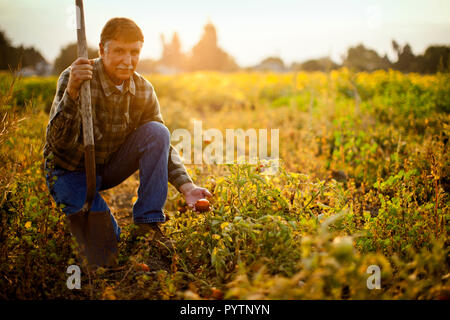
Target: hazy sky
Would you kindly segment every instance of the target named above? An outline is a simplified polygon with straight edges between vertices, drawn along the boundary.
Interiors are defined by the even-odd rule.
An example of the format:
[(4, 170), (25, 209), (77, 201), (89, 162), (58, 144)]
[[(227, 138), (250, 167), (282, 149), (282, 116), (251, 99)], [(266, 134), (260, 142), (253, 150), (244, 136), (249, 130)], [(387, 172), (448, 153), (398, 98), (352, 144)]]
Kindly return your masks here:
[[(201, 38), (204, 26), (209, 20), (216, 26), (220, 46), (233, 56), (242, 67), (255, 64), (268, 56), (279, 56), (287, 63), (329, 55), (338, 62), (348, 47), (361, 43), (393, 58), (390, 40), (395, 39), (401, 44), (410, 43), (414, 53), (422, 53), (429, 44), (450, 44), (450, 0), (380, 0), (376, 1), (352, 0), (226, 0), (162, 0), (158, 1), (142, 0), (84, 0), (88, 43), (97, 48), (102, 27), (109, 18), (120, 16), (132, 18), (143, 29), (145, 42), (141, 57), (159, 58), (161, 54), (160, 34), (164, 33), (167, 38), (171, 38), (173, 31), (178, 32), (185, 53)], [(14, 45), (35, 46), (52, 63), (61, 47), (76, 40), (76, 31), (70, 26), (74, 16), (74, 0), (0, 0), (0, 29), (4, 30)]]

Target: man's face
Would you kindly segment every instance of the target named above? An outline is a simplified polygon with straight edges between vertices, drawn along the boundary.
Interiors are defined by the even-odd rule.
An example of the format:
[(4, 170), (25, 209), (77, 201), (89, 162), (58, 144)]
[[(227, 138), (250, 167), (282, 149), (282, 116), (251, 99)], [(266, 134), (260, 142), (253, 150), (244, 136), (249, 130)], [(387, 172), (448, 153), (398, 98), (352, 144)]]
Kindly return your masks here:
[(139, 60), (139, 57), (142, 46), (142, 41), (128, 42), (117, 40), (108, 40), (104, 46), (100, 43), (100, 53), (106, 72), (115, 84), (120, 84), (131, 76), (135, 70)]

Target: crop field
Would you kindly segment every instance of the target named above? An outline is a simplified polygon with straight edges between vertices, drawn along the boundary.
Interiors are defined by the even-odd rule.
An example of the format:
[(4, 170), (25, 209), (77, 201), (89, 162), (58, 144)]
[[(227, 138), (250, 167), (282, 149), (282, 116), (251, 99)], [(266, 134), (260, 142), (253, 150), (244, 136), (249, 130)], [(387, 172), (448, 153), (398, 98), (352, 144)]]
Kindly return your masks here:
[[(450, 120), (450, 77), (447, 72), (431, 75), (403, 74), (393, 70), (368, 73), (353, 73), (345, 68), (327, 73), (227, 73), (204, 72), (146, 76), (156, 89), (165, 123), (171, 132), (182, 127), (192, 132), (194, 120), (202, 121), (203, 129), (216, 128), (225, 134), (225, 129), (279, 129), (279, 171), (273, 175), (265, 174), (266, 163), (204, 164), (185, 164), (196, 184), (213, 192), (212, 211), (200, 213), (186, 208), (181, 194), (171, 185), (165, 208), (170, 219), (162, 225), (163, 231), (176, 242), (175, 250), (169, 252), (153, 246), (145, 239), (131, 240), (132, 208), (139, 182), (138, 172), (118, 186), (102, 193), (122, 229), (118, 267), (101, 268), (91, 275), (82, 270), (80, 290), (69, 290), (66, 284), (68, 266), (78, 264), (74, 240), (70, 234), (65, 216), (52, 200), (45, 182), (42, 154), (49, 109), (55, 92), (57, 78), (16, 78), (7, 73), (0, 74), (0, 299), (450, 299), (449, 227), (450, 213), (450, 159), (449, 154)], [(379, 281), (372, 280), (379, 270)]]

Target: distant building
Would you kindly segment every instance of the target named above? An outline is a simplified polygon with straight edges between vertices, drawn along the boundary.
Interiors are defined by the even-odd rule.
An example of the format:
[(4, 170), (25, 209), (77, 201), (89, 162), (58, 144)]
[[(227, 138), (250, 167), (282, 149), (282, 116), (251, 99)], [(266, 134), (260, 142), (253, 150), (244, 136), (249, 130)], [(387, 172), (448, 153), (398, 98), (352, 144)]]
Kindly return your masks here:
[(250, 70), (259, 71), (267, 71), (280, 72), (284, 72), (288, 71), (284, 64), (284, 63), (280, 58), (276, 57), (270, 57), (265, 59), (257, 65), (249, 68)]
[(21, 68), (17, 73), (21, 75), (22, 77), (39, 76), (48, 76), (52, 74), (53, 69), (52, 65), (42, 61), (37, 63), (33, 66), (29, 66)]
[(176, 74), (181, 72), (184, 71), (175, 67), (163, 65), (161, 64), (157, 64), (154, 69), (154, 72), (161, 74), (168, 74), (166, 75)]

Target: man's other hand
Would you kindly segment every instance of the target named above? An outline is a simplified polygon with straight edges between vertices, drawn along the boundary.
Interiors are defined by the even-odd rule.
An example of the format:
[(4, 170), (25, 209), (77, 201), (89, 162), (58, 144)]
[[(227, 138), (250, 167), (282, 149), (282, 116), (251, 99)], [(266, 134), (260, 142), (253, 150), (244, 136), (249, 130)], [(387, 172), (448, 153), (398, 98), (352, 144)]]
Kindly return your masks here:
[(188, 207), (195, 210), (195, 203), (200, 199), (202, 199), (208, 197), (208, 198), (212, 197), (212, 194), (205, 188), (199, 187), (192, 183), (186, 183), (186, 184), (181, 185), (180, 190), (183, 194), (185, 198), (186, 203)]

